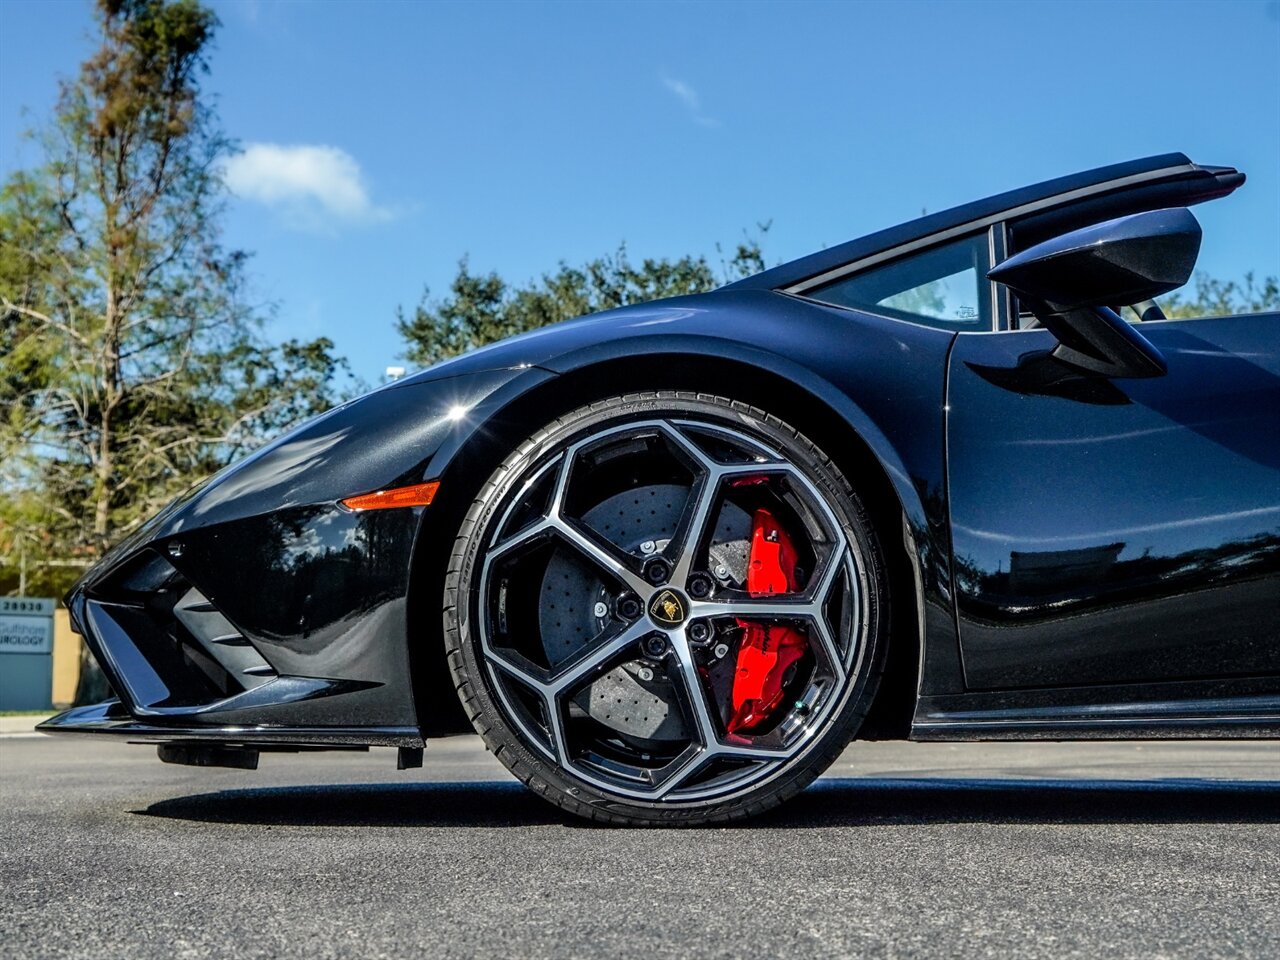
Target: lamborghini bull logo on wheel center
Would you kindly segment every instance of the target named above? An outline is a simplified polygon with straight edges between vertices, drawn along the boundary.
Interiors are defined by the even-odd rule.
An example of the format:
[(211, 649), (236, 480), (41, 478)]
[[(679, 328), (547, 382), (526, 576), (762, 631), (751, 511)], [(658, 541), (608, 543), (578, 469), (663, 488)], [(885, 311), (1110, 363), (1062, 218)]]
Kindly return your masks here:
[(677, 626), (684, 621), (687, 615), (685, 602), (678, 593), (670, 589), (664, 589), (655, 595), (649, 606), (650, 617), (656, 622), (668, 626)]

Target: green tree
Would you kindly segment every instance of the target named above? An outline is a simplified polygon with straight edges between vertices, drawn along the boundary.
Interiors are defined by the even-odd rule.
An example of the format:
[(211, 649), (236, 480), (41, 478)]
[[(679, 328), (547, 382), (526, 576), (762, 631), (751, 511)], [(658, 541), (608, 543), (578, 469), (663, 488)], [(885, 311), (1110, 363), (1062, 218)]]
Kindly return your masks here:
[(1225, 316), (1265, 312), (1280, 312), (1280, 278), (1269, 276), (1258, 282), (1253, 272), (1245, 273), (1242, 281), (1224, 281), (1200, 272), (1196, 274), (1194, 294), (1184, 288), (1160, 299), (1161, 309), (1168, 318), (1181, 319), (1209, 316)]
[(245, 254), (222, 247), (219, 229), (225, 194), (220, 164), (232, 149), (201, 86), (218, 20), (195, 0), (98, 0), (97, 18), (102, 44), (73, 80), (64, 82), (53, 119), (36, 137), (43, 157), (35, 167), (13, 175), (0, 192), (0, 553), (0, 590), (11, 592), (23, 557), (40, 591), (60, 590), (89, 561), (169, 498), (293, 421), (330, 406), (345, 366), (327, 339), (272, 345), (261, 338), (266, 309), (248, 299), (244, 280)]
[[(612, 255), (595, 259), (577, 268), (561, 262), (556, 271), (519, 287), (511, 284), (496, 273), (474, 274), (464, 257), (445, 297), (433, 300), (427, 291), (411, 314), (397, 310), (396, 327), (406, 343), (405, 358), (425, 367), (489, 343), (568, 319), (624, 305), (673, 296), (703, 292), (729, 281), (754, 274), (766, 267), (758, 237), (747, 236), (716, 271), (704, 256), (646, 259), (637, 266), (630, 259), (624, 245)], [(1166, 316), (1177, 319), (1280, 311), (1280, 279), (1271, 275), (1259, 281), (1251, 271), (1238, 281), (1216, 279), (1202, 272), (1196, 275), (1194, 291), (1181, 290), (1160, 299)], [(939, 294), (930, 288), (925, 298), (937, 302)], [(759, 225), (760, 234), (768, 233), (768, 223)]]
[[(473, 274), (465, 257), (460, 263), (448, 297), (433, 301), (427, 292), (410, 316), (402, 309), (397, 312), (397, 329), (406, 342), (406, 358), (417, 364), (430, 365), (488, 343), (565, 320), (634, 303), (703, 292), (735, 279), (747, 276), (766, 268), (758, 236), (745, 236), (717, 272), (704, 256), (687, 256), (671, 259), (645, 259), (638, 265), (632, 262), (625, 247), (575, 268), (561, 261), (557, 270), (523, 286), (512, 286), (495, 273)], [(759, 234), (768, 233), (769, 223), (758, 224)]]

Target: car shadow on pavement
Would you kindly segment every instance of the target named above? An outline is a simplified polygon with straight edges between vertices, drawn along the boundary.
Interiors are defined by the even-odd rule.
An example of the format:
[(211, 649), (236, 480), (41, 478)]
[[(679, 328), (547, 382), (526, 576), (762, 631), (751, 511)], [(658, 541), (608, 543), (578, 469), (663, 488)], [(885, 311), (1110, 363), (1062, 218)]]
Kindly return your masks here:
[(758, 825), (776, 826), (960, 823), (1038, 824), (1247, 823), (1280, 823), (1280, 781), (1233, 781), (1194, 779), (1133, 780), (928, 778), (832, 779), (820, 780), (791, 802), (757, 820)]
[[(793, 828), (898, 824), (981, 823), (1017, 824), (1110, 823), (1280, 823), (1280, 781), (1236, 781), (1173, 779), (1139, 781), (1057, 779), (1007, 780), (951, 778), (822, 779), (780, 808), (748, 822), (752, 828)], [(557, 824), (592, 827), (550, 805), (513, 781), (279, 787), (236, 789), (167, 799), (133, 812), (140, 815), (197, 822), (299, 826), (448, 827), (494, 828)]]

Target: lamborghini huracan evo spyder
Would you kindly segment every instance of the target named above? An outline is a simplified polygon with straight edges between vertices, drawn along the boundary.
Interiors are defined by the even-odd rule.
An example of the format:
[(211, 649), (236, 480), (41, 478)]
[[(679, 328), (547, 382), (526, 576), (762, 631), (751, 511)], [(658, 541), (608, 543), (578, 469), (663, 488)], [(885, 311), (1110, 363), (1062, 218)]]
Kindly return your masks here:
[(710, 293), (611, 310), (480, 349), (369, 393), (303, 425), (171, 504), (92, 568), (68, 596), (71, 613), (119, 698), (51, 718), (40, 729), (156, 742), (166, 762), (254, 767), (261, 752), (397, 746), (401, 767), (419, 766), (427, 739), (457, 729), (462, 712), (512, 773), (561, 808), (605, 822), (647, 824), (723, 821), (763, 811), (802, 790), (854, 738), (1276, 737), (1280, 732), (1280, 314), (1168, 320), (1154, 300), (1191, 277), (1202, 233), (1188, 206), (1232, 194), (1245, 176), (1172, 153), (1080, 173), (941, 212), (778, 266)]

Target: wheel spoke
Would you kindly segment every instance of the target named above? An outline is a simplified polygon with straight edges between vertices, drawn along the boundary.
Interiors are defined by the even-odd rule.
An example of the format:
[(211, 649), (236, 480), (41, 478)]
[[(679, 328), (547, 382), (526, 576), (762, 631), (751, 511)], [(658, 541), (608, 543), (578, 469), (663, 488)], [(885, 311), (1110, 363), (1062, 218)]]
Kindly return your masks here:
[(574, 658), (550, 673), (540, 670), (536, 672), (513, 661), (507, 657), (491, 654), (490, 660), (501, 669), (531, 688), (546, 696), (559, 696), (595, 671), (602, 669), (612, 660), (649, 633), (654, 632), (653, 627), (642, 619), (621, 627), (611, 634), (598, 639)]
[(562, 538), (593, 562), (639, 596), (643, 602), (653, 590), (652, 586), (630, 567), (620, 554), (606, 548), (580, 529), (573, 522), (561, 517), (557, 516), (547, 519), (547, 524)]
[(489, 552), (488, 558), (490, 562), (537, 539), (553, 534), (640, 597), (643, 602), (653, 590), (653, 586), (629, 567), (623, 555), (606, 548), (572, 522), (558, 515), (551, 515), (534, 523), (509, 538), (494, 545)]
[(712, 460), (672, 426), (665, 434), (674, 439), (685, 453), (698, 464), (700, 475), (691, 492), (691, 504), (666, 553), (673, 564), (671, 582), (683, 588), (694, 569), (708, 528), (714, 520), (714, 511), (722, 496), (725, 480), (735, 476), (758, 475), (767, 472), (788, 472), (788, 465), (773, 463), (723, 465)]
[(681, 521), (664, 552), (672, 565), (671, 583), (683, 587), (688, 578), (719, 493), (720, 483), (720, 466), (680, 432), (674, 424), (662, 423), (661, 428), (662, 435), (675, 445), (692, 464), (695, 472), (695, 481), (690, 491), (690, 498)]
[(568, 758), (564, 748), (563, 714), (559, 705), (563, 695), (596, 672), (603, 671), (610, 663), (653, 629), (643, 619), (621, 628), (612, 635), (596, 642), (576, 658), (549, 677), (537, 675), (504, 657), (489, 655), (490, 662), (541, 696), (546, 708), (554, 750), (561, 761), (566, 763)]
[(583, 444), (577, 444), (564, 454), (556, 477), (546, 521), (559, 535), (587, 557), (641, 597), (642, 601), (647, 598), (653, 587), (629, 566), (627, 557), (613, 548), (604, 546), (577, 526), (564, 512), (564, 500), (575, 456)]
[(747, 619), (803, 617), (822, 620), (824, 613), (824, 606), (833, 585), (843, 565), (846, 551), (843, 545), (833, 552), (823, 566), (821, 578), (801, 594), (773, 594), (756, 597), (742, 596), (703, 601), (690, 601), (690, 617), (734, 616)]
[(845, 677), (844, 659), (837, 646), (824, 616), (819, 616), (813, 620), (813, 633), (822, 649), (829, 663), (837, 683), (842, 683)]
[(561, 667), (543, 686), (550, 695), (558, 696), (594, 672), (603, 669), (612, 660), (654, 629), (642, 619), (620, 629), (613, 634), (595, 643), (567, 664)]
[(797, 475), (791, 464), (777, 461), (735, 464), (720, 464), (708, 456), (673, 425), (664, 425), (666, 435), (673, 439), (685, 454), (696, 463), (700, 474), (691, 494), (691, 504), (680, 527), (676, 532), (666, 554), (673, 564), (671, 583), (684, 587), (699, 558), (705, 534), (714, 520), (715, 509), (722, 497), (726, 481), (738, 477), (784, 474)]
[(714, 756), (735, 759), (767, 760), (772, 759), (784, 759), (791, 755), (793, 749), (761, 746), (746, 742), (730, 742), (717, 744), (714, 752)]
[(679, 629), (669, 632), (669, 640), (679, 668), (680, 678), (689, 703), (696, 735), (706, 750), (713, 750), (718, 742), (717, 726), (711, 715), (703, 683), (684, 630)]
[(652, 591), (653, 587), (629, 566), (627, 555), (601, 543), (582, 529), (564, 513), (563, 505), (573, 454), (573, 449), (562, 456), (560, 464), (556, 468), (555, 483), (546, 515), (517, 533), (491, 547), (488, 556), (490, 561), (539, 538), (554, 535), (575, 549), (595, 565), (612, 576), (628, 589), (636, 593), (644, 601)]
[(570, 758), (568, 753), (561, 700), (562, 696), (594, 673), (601, 671), (613, 660), (632, 646), (651, 629), (643, 619), (625, 627), (614, 635), (595, 645), (560, 671), (548, 682), (542, 685), (551, 731), (554, 748), (562, 763), (568, 763)]
[(493, 545), (490, 549), (487, 558), (491, 561), (508, 553), (530, 542), (546, 535), (553, 529), (553, 525), (545, 517), (524, 528), (515, 534)]
[(660, 788), (659, 795), (664, 795), (686, 781), (710, 761), (718, 757), (757, 759), (786, 758), (788, 751), (756, 746), (743, 742), (726, 742), (720, 738), (717, 721), (712, 715), (703, 683), (683, 629), (670, 632), (669, 639), (679, 667), (680, 677), (692, 714), (692, 721), (702, 748), (688, 763), (665, 779)]
[(785, 595), (772, 595), (758, 598), (749, 597), (736, 599), (705, 601), (690, 601), (690, 617), (712, 617), (731, 616), (744, 619), (809, 618), (820, 616), (821, 604), (803, 599), (787, 599)]
[(844, 566), (847, 553), (847, 546), (841, 541), (830, 553), (817, 584), (807, 592), (819, 606), (823, 605), (830, 595), (832, 587)]
[(673, 541), (672, 549), (674, 553), (671, 582), (683, 588), (693, 570), (693, 565), (698, 555), (702, 540), (708, 525), (711, 521), (711, 513), (718, 498), (720, 485), (718, 472), (712, 471), (703, 477), (699, 484), (695, 486), (693, 510), (686, 511), (686, 518)]
[(718, 469), (720, 465), (705, 453), (682, 433), (676, 425), (665, 422), (660, 424), (663, 435), (672, 441), (685, 455), (696, 464), (699, 471), (706, 474), (712, 473)]
[(563, 766), (568, 766), (570, 762), (570, 757), (563, 718), (559, 708), (557, 697), (549, 695), (544, 697), (545, 708), (547, 712), (553, 751), (559, 763)]
[(784, 761), (792, 754), (792, 750), (758, 746), (746, 743), (732, 743), (716, 742), (694, 754), (689, 761), (669, 774), (658, 787), (653, 795), (660, 800), (673, 791), (678, 789), (691, 778), (717, 759), (736, 759), (758, 761)]

